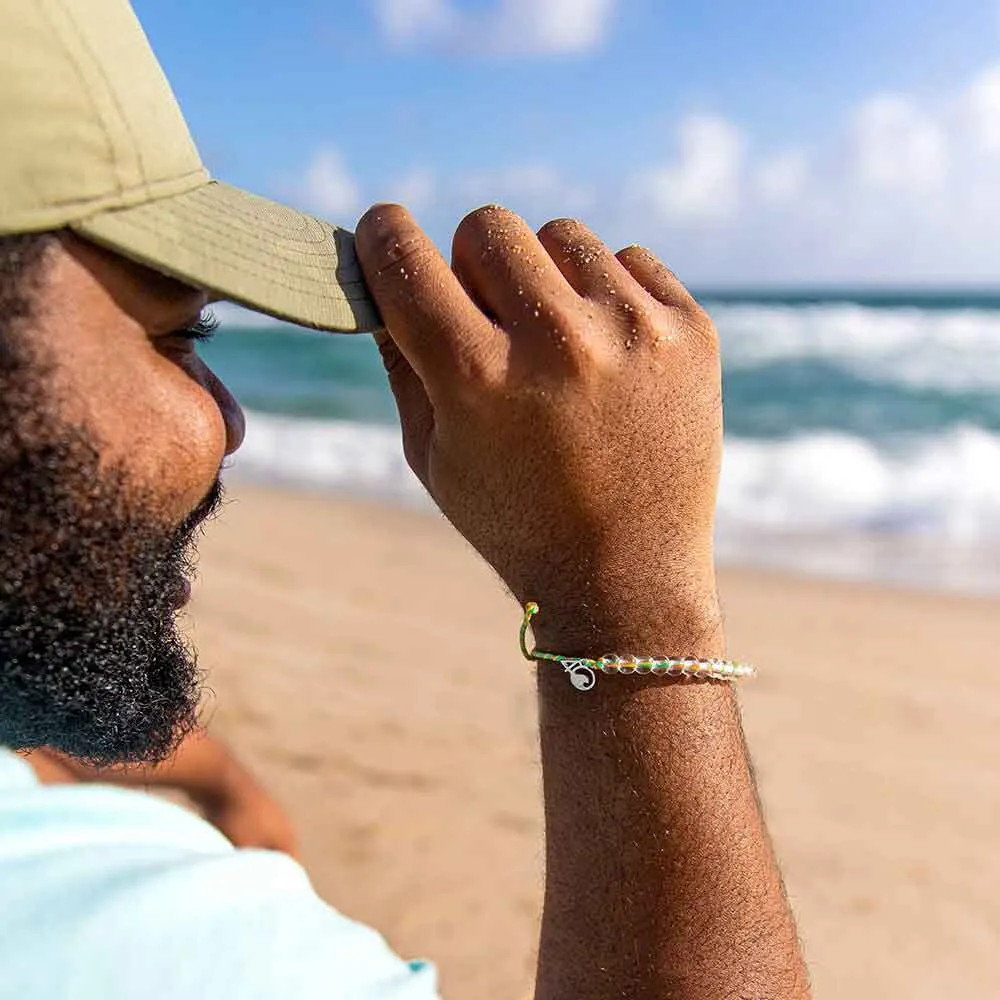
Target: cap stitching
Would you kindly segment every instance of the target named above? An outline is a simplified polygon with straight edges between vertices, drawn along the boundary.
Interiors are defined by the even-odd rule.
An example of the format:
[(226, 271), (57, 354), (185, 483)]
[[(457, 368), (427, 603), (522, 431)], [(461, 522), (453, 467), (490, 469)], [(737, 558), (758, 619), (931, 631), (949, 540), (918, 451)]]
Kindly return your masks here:
[[(89, 99), (94, 116), (97, 120), (106, 143), (109, 162), (113, 165), (118, 195), (122, 193), (122, 179), (118, 170), (118, 164), (113, 144), (102, 117), (98, 112), (97, 103), (80, 64), (67, 44), (63, 34), (51, 16), (48, 9), (49, 4), (44, 0), (39, 5), (42, 15), (48, 23), (53, 33), (59, 41), (68, 60), (76, 74), (82, 89)], [(64, 4), (59, 7), (79, 34), (79, 28)]]
[[(301, 233), (319, 230), (320, 239), (306, 241), (311, 245), (318, 244), (335, 232), (349, 233), (344, 227), (337, 226), (324, 220), (294, 211), (278, 203), (250, 194), (252, 198), (258, 199), (266, 205), (273, 205), (289, 213), (290, 218), (303, 220), (314, 225), (300, 227), (294, 231), (289, 227), (282, 227), (283, 230)], [(260, 219), (249, 211), (240, 199), (227, 199), (227, 209), (233, 215), (254, 224), (254, 228), (259, 228)], [(195, 189), (190, 194), (192, 199), (201, 198), (201, 189)], [(276, 235), (280, 234), (275, 230), (271, 230)]]
[[(69, 225), (93, 217), (116, 211), (123, 211), (187, 195), (199, 188), (190, 188), (187, 190), (158, 196), (148, 200), (131, 205), (114, 205), (92, 210), (88, 213), (60, 223), (55, 223), (56, 227), (63, 225)], [(76, 198), (50, 200), (44, 207), (45, 212), (55, 208), (77, 206), (82, 210), (95, 203), (99, 204), (107, 201), (110, 195), (105, 193), (82, 201)], [(114, 196), (117, 200), (128, 197), (131, 192), (140, 191), (149, 194), (152, 185), (145, 184), (136, 186), (117, 190)], [(175, 184), (205, 172), (200, 168), (189, 173), (157, 184)]]
[[(289, 283), (279, 280), (274, 271), (266, 273), (258, 270), (252, 265), (256, 262), (255, 258), (234, 250), (231, 255), (249, 263), (245, 270), (252, 277), (267, 280), (284, 290), (322, 301), (322, 297)], [(367, 292), (367, 287), (363, 279), (343, 281), (336, 279), (337, 286), (345, 290), (355, 287), (365, 289), (365, 294), (361, 295), (361, 300), (370, 300), (371, 296)], [(118, 220), (126, 226), (140, 230), (145, 233), (155, 233), (159, 231), (154, 226), (132, 218)], [(200, 246), (198, 252), (214, 262), (223, 264), (228, 263), (227, 259), (214, 253), (207, 246)], [(306, 265), (316, 273), (330, 275), (331, 271)], [(347, 302), (357, 300), (345, 295)], [(218, 230), (209, 230), (218, 233)]]
[[(210, 204), (216, 203), (225, 198), (228, 213), (251, 223), (255, 232), (260, 226), (260, 217), (251, 213), (246, 199), (252, 199), (285, 212), (290, 218), (313, 224), (310, 226), (301, 226), (293, 230), (289, 227), (282, 226), (280, 230), (298, 233), (314, 233), (318, 230), (320, 238), (306, 241), (311, 245), (316, 245), (337, 232), (352, 235), (348, 229), (325, 220), (290, 208), (282, 204), (228, 185), (217, 180), (187, 193), (191, 201), (201, 199), (207, 200)], [(223, 192), (221, 196), (212, 196), (210, 190), (213, 185)], [(230, 193), (236, 193), (239, 197), (230, 197)], [(271, 230), (275, 235), (279, 235), (279, 230)]]
[[(141, 147), (124, 112), (116, 92), (105, 71), (102, 61), (98, 59), (85, 34), (80, 29), (79, 24), (67, 6), (66, 14), (76, 27), (79, 41), (90, 57), (91, 63), (96, 69), (104, 84), (107, 93), (118, 114), (119, 120), (128, 134), (131, 141), (131, 147), (138, 160), (145, 188), (148, 189), (149, 181)], [(119, 163), (114, 144), (103, 116), (99, 114), (98, 117), (112, 152), (119, 183), (119, 194), (123, 193), (125, 187), (121, 175), (118, 170)]]
[[(321, 228), (322, 238), (305, 241), (293, 240), (280, 231), (267, 230), (268, 234), (280, 242), (283, 246), (296, 253), (301, 260), (307, 261), (311, 258), (321, 258), (325, 261), (329, 255), (327, 249), (338, 231), (350, 236), (347, 230), (335, 228), (318, 221), (320, 227), (327, 226), (327, 229)], [(258, 220), (248, 215), (244, 220), (254, 224), (246, 227), (241, 227), (238, 220), (231, 223), (227, 220), (228, 228), (242, 234), (256, 236), (263, 228)], [(204, 218), (195, 223), (207, 231), (225, 237), (228, 232)], [(356, 255), (352, 253), (350, 260), (339, 260), (345, 269), (359, 269)], [(171, 214), (176, 218), (184, 218), (181, 214), (175, 211)]]
[[(202, 218), (198, 220), (190, 220), (190, 224), (197, 227), (203, 231), (224, 238), (228, 235), (226, 230), (214, 224), (214, 220)], [(145, 232), (158, 232), (157, 228), (151, 224), (132, 216), (125, 218), (125, 213), (129, 211), (124, 209), (117, 219), (120, 223), (141, 229)], [(303, 265), (311, 270), (321, 271), (325, 273), (326, 269), (321, 263), (314, 263), (309, 259), (323, 256), (323, 261), (328, 261), (329, 257), (318, 253), (303, 253), (298, 255)], [(234, 248), (232, 252), (233, 256), (250, 261), (255, 261), (257, 257), (251, 257)], [(362, 278), (344, 280), (342, 284), (365, 284)], [(286, 244), (288, 250), (295, 252), (295, 246)], [(162, 207), (169, 211), (173, 206), (165, 204)], [(176, 219), (179, 213), (172, 212)], [(355, 263), (347, 266), (357, 266)]]

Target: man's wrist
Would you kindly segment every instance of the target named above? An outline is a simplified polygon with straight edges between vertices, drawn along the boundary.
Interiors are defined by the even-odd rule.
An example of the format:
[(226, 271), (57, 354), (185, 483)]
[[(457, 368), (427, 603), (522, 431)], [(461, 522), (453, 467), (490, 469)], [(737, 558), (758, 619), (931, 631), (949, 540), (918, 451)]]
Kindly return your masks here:
[(532, 623), (532, 630), (538, 649), (562, 655), (596, 657), (609, 654), (709, 658), (723, 656), (725, 649), (722, 615), (713, 579), (668, 593), (645, 592), (603, 596), (600, 600), (561, 599), (554, 595), (539, 601), (540, 611)]

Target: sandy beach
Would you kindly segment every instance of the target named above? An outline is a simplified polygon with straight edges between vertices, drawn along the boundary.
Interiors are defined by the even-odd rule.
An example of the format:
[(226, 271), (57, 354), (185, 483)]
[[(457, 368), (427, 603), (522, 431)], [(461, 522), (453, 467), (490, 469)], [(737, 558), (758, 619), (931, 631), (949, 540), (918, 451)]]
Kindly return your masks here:
[[(234, 745), (287, 807), (301, 832), (306, 865), (320, 894), (341, 910), (380, 929), (402, 955), (432, 957), (439, 965), (445, 997), (517, 999), (530, 995), (540, 899), (541, 816), (532, 669), (517, 653), (518, 610), (490, 572), (442, 519), (428, 513), (236, 485), (232, 502), (202, 543), (201, 577), (191, 609), (192, 625), (213, 690), (211, 727)], [(820, 999), (986, 997), (1000, 985), (1000, 789), (996, 765), (1000, 678), (995, 661), (1000, 622), (999, 601), (731, 570), (721, 576), (731, 654), (757, 663), (762, 676), (744, 688), (745, 721), (765, 804)]]

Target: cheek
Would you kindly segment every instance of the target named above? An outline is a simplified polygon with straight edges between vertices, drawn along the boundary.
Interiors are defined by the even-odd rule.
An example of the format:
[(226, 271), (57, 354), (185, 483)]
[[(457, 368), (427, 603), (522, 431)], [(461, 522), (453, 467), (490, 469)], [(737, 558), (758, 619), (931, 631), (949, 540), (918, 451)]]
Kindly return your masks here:
[(141, 381), (133, 379), (117, 386), (108, 386), (114, 397), (110, 406), (93, 407), (90, 418), (103, 443), (102, 456), (107, 464), (120, 464), (135, 483), (155, 497), (163, 513), (175, 521), (181, 519), (205, 497), (218, 475), (225, 454), (226, 430), (222, 415), (213, 397), (193, 375), (166, 358), (157, 357)]

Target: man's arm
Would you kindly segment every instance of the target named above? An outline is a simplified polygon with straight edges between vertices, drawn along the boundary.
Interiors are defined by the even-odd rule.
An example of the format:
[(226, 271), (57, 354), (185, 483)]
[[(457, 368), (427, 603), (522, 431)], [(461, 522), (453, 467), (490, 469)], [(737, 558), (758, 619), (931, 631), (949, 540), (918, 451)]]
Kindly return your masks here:
[(631, 677), (612, 677), (585, 700), (554, 671), (541, 667), (539, 680), (546, 823), (546, 886), (537, 989), (537, 1000), (606, 1000), (611, 997), (654, 998), (807, 997), (808, 986), (793, 923), (758, 804), (733, 694), (727, 685), (657, 682)]
[[(456, 232), (450, 269), (404, 209), (380, 205), (360, 220), (357, 236), (358, 255), (387, 327), (379, 342), (399, 408), (407, 459), (445, 514), (498, 572), (518, 601), (541, 605), (534, 632), (540, 649), (566, 655), (717, 656), (723, 648), (712, 555), (714, 511), (722, 442), (721, 386), (717, 339), (712, 324), (672, 274), (651, 255), (634, 247), (614, 255), (581, 224), (567, 220), (549, 224), (536, 236), (519, 218), (495, 206), (471, 214)], [(546, 881), (537, 1000), (702, 1000), (743, 997), (801, 1000), (809, 991), (792, 920), (759, 808), (733, 693), (726, 685), (600, 674), (592, 691), (577, 691), (557, 664), (538, 666), (546, 832)]]
[(204, 816), (237, 846), (270, 848), (297, 855), (297, 838), (289, 818), (253, 775), (222, 741), (204, 731), (189, 733), (169, 759), (157, 765), (127, 765), (105, 768), (96, 767), (65, 754), (44, 748), (25, 755), (42, 783), (103, 783), (148, 790), (159, 788), (181, 790), (195, 803)]
[(202, 730), (186, 736), (169, 759), (156, 765), (133, 764), (107, 767), (97, 767), (66, 754), (45, 748), (33, 752), (27, 758), (42, 779), (51, 777), (53, 783), (69, 779), (81, 782), (95, 782), (142, 788), (163, 787), (182, 790), (198, 801), (208, 801), (223, 794), (226, 789), (235, 785), (246, 777), (247, 772), (236, 760), (224, 743)]

